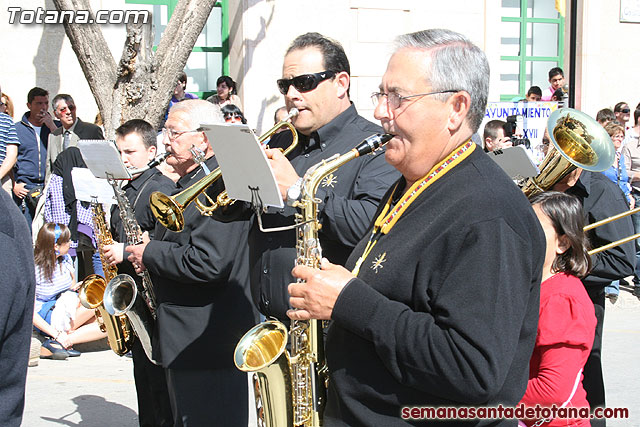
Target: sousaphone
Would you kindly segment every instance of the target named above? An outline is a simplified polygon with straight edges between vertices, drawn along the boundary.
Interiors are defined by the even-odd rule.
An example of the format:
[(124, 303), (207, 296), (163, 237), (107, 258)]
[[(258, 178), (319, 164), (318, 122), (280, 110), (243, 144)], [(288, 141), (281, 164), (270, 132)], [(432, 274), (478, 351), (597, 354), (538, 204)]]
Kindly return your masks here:
[(567, 175), (578, 167), (593, 172), (601, 172), (609, 168), (613, 163), (615, 156), (615, 148), (609, 135), (599, 123), (589, 116), (581, 111), (569, 108), (563, 108), (553, 112), (548, 121), (547, 127), (552, 145), (543, 161), (539, 166), (540, 172), (537, 176), (527, 179), (521, 189), (527, 197), (547, 191)]

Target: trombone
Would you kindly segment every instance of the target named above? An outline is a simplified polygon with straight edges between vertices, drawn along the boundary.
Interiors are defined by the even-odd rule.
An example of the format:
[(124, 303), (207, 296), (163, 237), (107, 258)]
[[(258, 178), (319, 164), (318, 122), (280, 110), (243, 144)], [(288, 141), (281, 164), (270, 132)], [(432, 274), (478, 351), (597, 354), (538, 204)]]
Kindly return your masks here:
[[(620, 213), (588, 225), (582, 229), (586, 232), (600, 226), (634, 214), (640, 212), (640, 207), (639, 207)], [(610, 243), (597, 248), (592, 249), (588, 251), (588, 255), (593, 255), (634, 240), (640, 237), (640, 233), (637, 233), (624, 238)]]
[[(172, 231), (178, 232), (184, 229), (184, 211), (190, 203), (194, 202), (201, 215), (211, 216), (218, 207), (229, 205), (235, 201), (229, 198), (225, 189), (220, 193), (215, 201), (204, 192), (207, 188), (220, 178), (222, 174), (220, 166), (195, 183), (174, 196), (168, 196), (160, 192), (153, 192), (150, 197), (150, 207), (153, 214), (163, 226)], [(298, 135), (296, 129), (288, 120), (298, 115), (298, 109), (292, 107), (287, 116), (258, 138), (258, 142), (262, 143), (273, 135), (282, 127), (286, 127), (292, 132), (293, 138), (291, 143), (287, 149), (282, 152), (285, 156), (293, 150), (298, 144)], [(206, 205), (197, 198), (203, 193), (210, 205)]]

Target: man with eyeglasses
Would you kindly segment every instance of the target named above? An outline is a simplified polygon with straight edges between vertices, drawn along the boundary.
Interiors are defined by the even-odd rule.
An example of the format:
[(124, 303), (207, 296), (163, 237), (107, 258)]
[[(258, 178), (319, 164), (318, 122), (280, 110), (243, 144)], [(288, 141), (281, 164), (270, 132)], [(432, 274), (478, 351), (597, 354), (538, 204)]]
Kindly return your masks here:
[[(128, 259), (138, 271), (149, 270), (156, 294), (157, 312), (156, 332), (153, 342), (154, 357), (158, 355), (165, 370), (175, 425), (202, 426), (207, 425), (246, 426), (248, 421), (248, 384), (246, 374), (236, 369), (233, 363), (233, 353), (238, 340), (256, 321), (248, 290), (248, 259), (246, 242), (248, 225), (246, 221), (223, 223), (200, 213), (193, 202), (184, 210), (184, 230), (172, 233), (158, 223), (153, 240), (124, 248), (131, 254)], [(172, 106), (163, 131), (163, 141), (170, 155), (166, 160), (181, 177), (177, 182), (177, 191), (185, 190), (207, 173), (194, 159), (194, 153), (202, 153), (207, 169), (212, 171), (218, 166), (206, 134), (199, 127), (201, 123), (224, 123), (219, 106), (203, 100), (186, 100)], [(223, 188), (219, 179), (210, 190), (217, 194)]]
[[(385, 159), (403, 175), (387, 193), (366, 236), (359, 242), (347, 261), (346, 268), (324, 261), (320, 271), (297, 265), (292, 274), (307, 283), (290, 283), (291, 319), (331, 319), (325, 347), (330, 376), (324, 426), (371, 425), (407, 425), (414, 414), (410, 407), (477, 407), (514, 406), (525, 393), (529, 371), (529, 360), (536, 337), (541, 274), (545, 253), (545, 238), (541, 227), (525, 196), (503, 171), (470, 139), (484, 117), (489, 85), (489, 66), (485, 54), (465, 37), (449, 30), (427, 30), (400, 36), (377, 93), (375, 114), (386, 132), (396, 136), (387, 144)], [(513, 425), (515, 420), (494, 420), (470, 419), (469, 425)], [(453, 419), (451, 425), (467, 425), (465, 421)]]
[[(297, 37), (288, 48), (284, 59), (282, 77), (276, 82), (284, 98), (287, 110), (298, 108), (299, 114), (291, 120), (299, 135), (299, 144), (286, 158), (282, 153), (292, 142), (292, 132), (282, 132), (273, 136), (266, 151), (283, 198), (288, 205), (299, 196), (302, 177), (308, 168), (333, 155), (346, 153), (367, 137), (382, 132), (381, 128), (360, 116), (349, 97), (350, 79), (350, 65), (342, 46), (336, 41), (317, 33), (307, 33)], [(342, 265), (355, 245), (364, 234), (383, 194), (398, 176), (397, 172), (384, 161), (384, 154), (380, 152), (351, 161), (321, 182), (316, 197), (322, 201), (318, 208), (318, 218), (322, 226), (319, 234), (323, 255), (335, 263)], [(292, 230), (267, 233), (261, 232), (254, 216), (249, 236), (251, 271), (251, 286), (254, 303), (262, 314), (284, 320), (290, 303), (286, 285), (292, 281), (291, 268), (296, 257), (296, 232)], [(262, 215), (263, 227), (270, 228), (294, 225), (297, 209), (287, 206), (282, 209), (272, 209)]]
[(77, 142), (81, 139), (105, 139), (101, 128), (91, 123), (84, 122), (77, 116), (75, 103), (72, 97), (67, 94), (57, 94), (52, 101), (52, 107), (54, 112), (54, 116), (61, 122), (61, 126), (52, 132), (49, 137), (46, 166), (46, 176), (45, 181), (49, 176), (54, 163), (57, 157), (62, 151), (70, 146), (77, 146)]

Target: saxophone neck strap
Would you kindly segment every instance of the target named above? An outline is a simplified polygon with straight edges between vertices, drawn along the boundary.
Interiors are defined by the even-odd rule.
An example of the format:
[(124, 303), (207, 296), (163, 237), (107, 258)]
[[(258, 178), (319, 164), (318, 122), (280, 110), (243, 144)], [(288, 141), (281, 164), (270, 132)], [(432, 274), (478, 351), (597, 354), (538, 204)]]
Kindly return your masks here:
[(457, 148), (452, 152), (441, 162), (437, 164), (421, 179), (415, 182), (404, 194), (401, 200), (392, 208), (392, 202), (394, 194), (398, 191), (398, 182), (390, 194), (382, 210), (375, 221), (372, 233), (363, 253), (356, 263), (352, 273), (357, 276), (361, 265), (366, 259), (382, 234), (388, 234), (393, 227), (402, 215), (423, 191), (470, 155), (474, 150), (477, 145), (469, 140)]

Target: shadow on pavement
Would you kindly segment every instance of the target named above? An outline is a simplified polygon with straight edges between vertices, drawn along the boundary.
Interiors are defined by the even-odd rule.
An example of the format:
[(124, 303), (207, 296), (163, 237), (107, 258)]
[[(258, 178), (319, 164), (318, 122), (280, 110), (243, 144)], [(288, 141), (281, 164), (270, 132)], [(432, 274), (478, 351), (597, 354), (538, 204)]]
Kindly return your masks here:
[[(59, 418), (41, 416), (41, 419), (54, 423), (70, 426), (97, 427), (101, 427), (106, 425), (131, 426), (137, 426), (137, 413), (131, 409), (118, 403), (110, 402), (101, 396), (91, 395), (83, 395), (72, 398), (72, 400), (76, 405), (76, 410)], [(78, 423), (65, 419), (77, 413), (82, 418)]]

